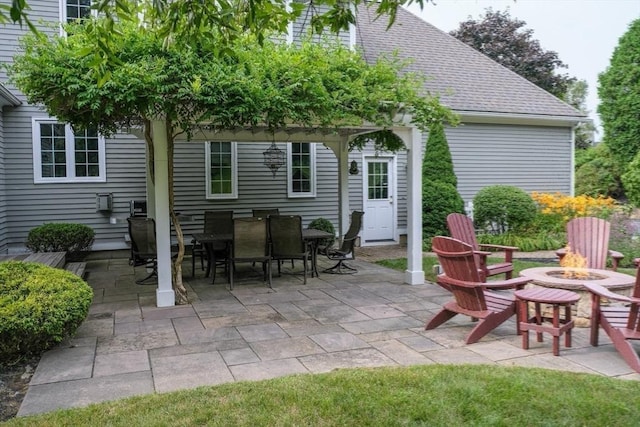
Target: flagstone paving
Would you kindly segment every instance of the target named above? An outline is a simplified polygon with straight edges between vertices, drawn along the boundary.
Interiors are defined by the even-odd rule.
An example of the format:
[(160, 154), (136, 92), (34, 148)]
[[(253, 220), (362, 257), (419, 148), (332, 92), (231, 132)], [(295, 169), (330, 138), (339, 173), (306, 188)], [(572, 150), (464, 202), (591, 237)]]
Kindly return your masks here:
[(321, 274), (302, 285), (302, 275), (284, 274), (273, 279), (273, 290), (256, 281), (261, 275), (257, 270), (247, 275), (240, 271), (233, 292), (219, 273), (215, 286), (199, 269), (191, 280), (190, 262), (185, 262), (184, 276), (191, 301), (190, 305), (162, 308), (155, 307), (155, 286), (135, 286), (135, 279), (145, 275), (141, 268), (133, 269), (124, 259), (114, 258), (88, 261), (88, 280), (94, 291), (94, 300), (87, 318), (73, 338), (44, 354), (33, 377), (18, 415), (22, 416), (143, 394), (158, 393), (237, 381), (266, 379), (285, 375), (322, 373), (341, 368), (466, 363), (535, 367), (596, 374), (625, 379), (640, 380), (640, 376), (628, 367), (602, 333), (602, 346), (595, 348), (588, 344), (588, 329), (575, 328), (572, 348), (561, 348), (560, 356), (553, 356), (549, 336), (542, 344), (531, 340), (531, 350), (522, 350), (513, 318), (474, 345), (465, 345), (464, 340), (472, 325), (468, 318), (458, 316), (435, 330), (424, 331), (424, 323), (449, 297), (446, 291), (431, 283), (412, 286), (403, 284), (404, 274), (367, 262), (368, 254), (354, 262), (360, 272), (354, 275)]

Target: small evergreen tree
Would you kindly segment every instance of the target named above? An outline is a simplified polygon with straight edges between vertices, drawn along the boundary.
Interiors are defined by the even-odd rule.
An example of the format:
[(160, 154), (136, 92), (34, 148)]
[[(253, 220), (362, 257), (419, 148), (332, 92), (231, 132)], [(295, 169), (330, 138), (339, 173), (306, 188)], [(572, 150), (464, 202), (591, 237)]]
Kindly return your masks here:
[(440, 124), (431, 126), (427, 142), (422, 164), (423, 179), (426, 183), (436, 181), (448, 183), (457, 188), (457, 178), (454, 171), (453, 164), (443, 125)]
[(443, 125), (434, 125), (430, 129), (423, 159), (423, 187), (422, 191), (423, 201), (423, 238), (428, 239), (436, 235), (449, 235), (446, 220), (447, 215), (454, 212), (464, 213), (464, 203), (457, 189), (457, 178), (454, 171), (452, 160)]

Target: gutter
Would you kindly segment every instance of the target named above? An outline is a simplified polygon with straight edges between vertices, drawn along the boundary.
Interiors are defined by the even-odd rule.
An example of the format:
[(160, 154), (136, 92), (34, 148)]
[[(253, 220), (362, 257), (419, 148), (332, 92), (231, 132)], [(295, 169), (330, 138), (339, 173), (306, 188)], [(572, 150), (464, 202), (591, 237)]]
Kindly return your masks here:
[(11, 106), (15, 107), (20, 105), (23, 103), (19, 99), (8, 90), (4, 85), (5, 84), (0, 83), (0, 108), (7, 106)]
[(565, 116), (530, 114), (509, 113), (487, 112), (460, 110), (452, 110), (460, 116), (462, 122), (471, 123), (511, 124), (518, 125), (556, 126), (569, 126), (573, 127), (579, 123), (588, 123), (593, 121), (586, 116)]

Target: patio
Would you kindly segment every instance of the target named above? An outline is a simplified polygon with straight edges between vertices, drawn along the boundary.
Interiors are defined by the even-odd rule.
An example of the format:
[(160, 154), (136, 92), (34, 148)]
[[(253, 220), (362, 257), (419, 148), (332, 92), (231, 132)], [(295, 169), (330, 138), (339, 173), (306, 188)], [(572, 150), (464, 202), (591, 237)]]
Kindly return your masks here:
[[(551, 340), (546, 336), (544, 344), (533, 341), (531, 350), (522, 350), (520, 337), (515, 334), (515, 317), (476, 344), (464, 345), (464, 338), (470, 327), (469, 319), (459, 317), (432, 331), (423, 331), (424, 323), (449, 297), (446, 291), (433, 284), (405, 285), (403, 273), (384, 268), (360, 259), (352, 263), (360, 269), (356, 275), (319, 274), (303, 286), (301, 275), (284, 274), (274, 278), (272, 290), (262, 284), (260, 271), (238, 278), (233, 292), (221, 281), (213, 286), (200, 270), (192, 280), (189, 259), (184, 262), (184, 277), (192, 301), (191, 305), (157, 308), (155, 296), (156, 287), (135, 285), (134, 281), (145, 273), (142, 268), (133, 269), (128, 263), (128, 252), (109, 259), (90, 259), (87, 264), (88, 282), (94, 290), (95, 298), (87, 319), (80, 327), (75, 338), (46, 353), (40, 361), (18, 415), (28, 415), (142, 394), (158, 393), (235, 381), (258, 380), (293, 374), (326, 372), (341, 368), (442, 363), (473, 363), (537, 367), (639, 380), (640, 375), (631, 370), (603, 336), (604, 345), (594, 348), (588, 345), (588, 328), (575, 328), (572, 349), (562, 348), (559, 357), (552, 356)], [(319, 267), (330, 266), (325, 258)]]

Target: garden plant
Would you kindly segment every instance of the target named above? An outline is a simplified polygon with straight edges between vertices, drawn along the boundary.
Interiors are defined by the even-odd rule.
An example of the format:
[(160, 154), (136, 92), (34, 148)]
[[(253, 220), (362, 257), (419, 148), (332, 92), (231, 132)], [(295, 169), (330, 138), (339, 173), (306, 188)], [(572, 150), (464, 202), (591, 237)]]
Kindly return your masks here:
[(73, 334), (82, 321), (86, 318), (94, 293), (87, 283), (71, 272), (46, 266), (41, 264), (17, 261), (0, 262), (0, 365), (26, 356), (39, 354)]

